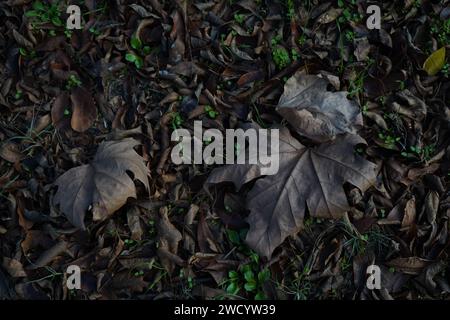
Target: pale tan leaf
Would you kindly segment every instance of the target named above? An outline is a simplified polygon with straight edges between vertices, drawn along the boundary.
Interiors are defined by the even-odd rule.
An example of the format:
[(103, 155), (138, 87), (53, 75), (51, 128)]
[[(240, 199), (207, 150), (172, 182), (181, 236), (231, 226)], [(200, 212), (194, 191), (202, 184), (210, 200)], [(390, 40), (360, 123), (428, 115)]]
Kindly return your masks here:
[(70, 169), (56, 180), (55, 185), (59, 186), (54, 198), (54, 203), (59, 205), (61, 210), (73, 225), (84, 229), (84, 219), (85, 213), (89, 206), (93, 205), (93, 216), (94, 220), (103, 220), (123, 206), (129, 197), (136, 198), (136, 188), (133, 181), (127, 173), (128, 170), (133, 173), (135, 178), (143, 183), (148, 190), (148, 170), (141, 156), (139, 156), (132, 148), (138, 144), (136, 140), (129, 138), (118, 141), (108, 141), (101, 143), (93, 160), (90, 164), (77, 167)]

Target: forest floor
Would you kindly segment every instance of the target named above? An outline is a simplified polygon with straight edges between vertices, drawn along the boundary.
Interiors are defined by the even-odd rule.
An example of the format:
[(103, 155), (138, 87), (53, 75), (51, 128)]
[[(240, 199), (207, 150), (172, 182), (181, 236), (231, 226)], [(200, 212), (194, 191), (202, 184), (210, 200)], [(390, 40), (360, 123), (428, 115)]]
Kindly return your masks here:
[[(402, 0), (380, 2), (382, 29), (367, 29), (367, 2), (355, 0), (321, 1), (274, 0), (151, 1), (61, 1), (13, 0), (0, 1), (0, 299), (448, 299), (450, 295), (449, 237), (450, 201), (450, 73), (450, 1)], [(176, 143), (170, 137), (178, 128), (193, 133), (194, 121), (201, 121), (203, 129), (227, 130), (241, 128), (280, 129), (279, 173), (265, 176), (260, 165), (175, 164), (170, 154)], [(79, 5), (83, 29), (67, 29), (67, 4)], [(381, 288), (372, 291), (365, 285), (370, 264), (381, 268)], [(67, 287), (70, 265), (81, 269), (81, 289)], [(204, 139), (202, 148), (213, 142)]]

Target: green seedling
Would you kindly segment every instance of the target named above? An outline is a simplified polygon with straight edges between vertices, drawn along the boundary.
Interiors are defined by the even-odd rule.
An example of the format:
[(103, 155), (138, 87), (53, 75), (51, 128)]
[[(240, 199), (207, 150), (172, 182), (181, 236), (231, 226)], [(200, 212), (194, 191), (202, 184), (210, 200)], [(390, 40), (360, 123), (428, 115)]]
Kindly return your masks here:
[(439, 47), (448, 45), (450, 42), (450, 19), (443, 20), (439, 19), (435, 19), (432, 23), (430, 29), (430, 33), (437, 39), (439, 46)]
[(142, 58), (132, 53), (128, 53), (125, 55), (125, 59), (130, 62), (134, 63), (136, 68), (139, 69), (143, 67), (144, 63)]
[(294, 60), (295, 61), (300, 59), (300, 55), (299, 54), (295, 49), (291, 49), (291, 54), (292, 60)]
[(155, 236), (157, 232), (156, 231), (156, 224), (155, 220), (151, 219), (148, 221), (148, 225), (149, 229), (148, 232), (151, 237)]
[(272, 57), (278, 69), (281, 70), (288, 66), (291, 62), (288, 51), (283, 47), (280, 47), (280, 46), (273, 49)]
[(99, 30), (94, 27), (90, 27), (89, 30), (89, 32), (95, 36), (99, 36), (101, 33)]
[(391, 149), (391, 150), (395, 149), (397, 142), (398, 142), (402, 139), (400, 137), (396, 137), (388, 134), (379, 133), (378, 137), (382, 140), (383, 140), (383, 144), (386, 149)]
[(215, 119), (218, 115), (219, 114), (212, 106), (208, 105), (206, 105), (204, 109), (204, 110), (211, 119)]
[(36, 57), (36, 52), (33, 50), (29, 50), (29, 51), (26, 49), (21, 47), (20, 49), (19, 47), (19, 52), (22, 57), (27, 58), (31, 58), (29, 59)]
[(337, 19), (339, 23), (354, 22), (360, 22), (363, 18), (363, 17), (357, 10), (355, 4), (356, 6), (356, 1), (352, 0), (351, 4), (347, 4), (342, 0), (338, 0), (338, 6), (343, 9), (341, 16)]
[(448, 63), (446, 63), (441, 70), (441, 71), (444, 76), (444, 77), (448, 78), (449, 76), (450, 68), (450, 64)]
[(130, 62), (134, 63), (136, 68), (138, 69), (142, 68), (144, 64), (144, 60), (142, 57), (147, 55), (151, 52), (151, 48), (148, 46), (144, 46), (139, 38), (135, 37), (132, 37), (130, 41), (130, 43), (131, 47), (138, 53), (132, 52), (133, 53), (128, 53), (125, 55), (125, 59)]
[(67, 79), (66, 89), (69, 90), (73, 88), (81, 86), (82, 84), (81, 80), (79, 79), (78, 78), (76, 75), (72, 74), (71, 76), (70, 74), (68, 81)]
[(16, 100), (20, 100), (23, 96), (23, 91), (21, 90), (17, 90), (14, 96), (14, 97)]
[(435, 144), (430, 144), (432, 145), (427, 145), (422, 148), (418, 146), (411, 146), (409, 152), (402, 152), (401, 155), (406, 158), (410, 158), (417, 159), (423, 162), (429, 161), (431, 159), (435, 152)]
[(32, 26), (33, 28), (38, 27), (41, 25), (50, 23), (57, 27), (62, 27), (64, 24), (61, 18), (60, 19), (61, 12), (57, 4), (58, 3), (53, 3), (49, 4), (39, 1), (35, 1), (32, 6), (32, 10), (26, 11), (25, 14), (26, 17), (31, 18)]
[(287, 8), (288, 12), (287, 15), (290, 21), (295, 19), (295, 13), (294, 0), (287, 0), (286, 3)]
[(134, 272), (134, 276), (137, 277), (143, 276), (144, 275), (144, 271), (143, 270), (139, 270), (139, 271)]
[(175, 130), (178, 128), (180, 128), (183, 123), (183, 120), (181, 116), (178, 112), (175, 112), (173, 117), (171, 121), (172, 128)]
[(346, 37), (347, 41), (352, 42), (353, 42), (353, 41), (355, 37), (355, 33), (352, 31), (349, 30), (345, 32), (345, 39)]
[(135, 241), (131, 239), (125, 239), (124, 242), (125, 245), (129, 247), (131, 247), (135, 245), (136, 245), (136, 241)]
[(254, 262), (245, 265), (238, 271), (233, 270), (229, 271), (227, 280), (222, 284), (226, 286), (226, 291), (229, 295), (236, 296), (245, 292), (248, 294), (253, 295), (255, 300), (261, 300), (266, 299), (266, 296), (264, 295), (263, 288), (264, 283), (270, 279), (270, 272), (268, 269), (264, 269), (258, 272), (254, 271), (259, 267)]
[(245, 15), (243, 14), (234, 14), (234, 20), (237, 24), (242, 25), (244, 23), (245, 19)]
[(306, 35), (304, 34), (303, 34), (299, 37), (298, 41), (297, 41), (300, 46), (302, 46), (306, 43), (307, 39)]
[(283, 40), (281, 35), (277, 35), (271, 39), (271, 45), (274, 46), (278, 45)]

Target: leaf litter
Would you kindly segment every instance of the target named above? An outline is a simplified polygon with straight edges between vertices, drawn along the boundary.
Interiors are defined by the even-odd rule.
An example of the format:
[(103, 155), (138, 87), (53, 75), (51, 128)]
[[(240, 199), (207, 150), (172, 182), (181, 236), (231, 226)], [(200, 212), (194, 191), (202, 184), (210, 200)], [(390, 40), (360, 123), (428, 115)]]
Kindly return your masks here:
[[(65, 9), (61, 1), (1, 1), (0, 7), (0, 130), (0, 299), (400, 299), (448, 299), (450, 290), (448, 257), (449, 239), (449, 73), (448, 46), (450, 37), (448, 1), (397, 1), (380, 4), (383, 18), (381, 31), (366, 28), (366, 3), (351, 1), (302, 1), (128, 2), (81, 1), (83, 30), (64, 29)], [(280, 170), (277, 175), (262, 176), (260, 165), (175, 165), (170, 159), (172, 131), (179, 127), (193, 132), (193, 122), (201, 120), (206, 128), (224, 130), (248, 127), (281, 128)], [(383, 290), (371, 291), (365, 287), (367, 265), (378, 264), (383, 273)], [(82, 271), (82, 289), (69, 292), (64, 284), (66, 267), (75, 263)]]

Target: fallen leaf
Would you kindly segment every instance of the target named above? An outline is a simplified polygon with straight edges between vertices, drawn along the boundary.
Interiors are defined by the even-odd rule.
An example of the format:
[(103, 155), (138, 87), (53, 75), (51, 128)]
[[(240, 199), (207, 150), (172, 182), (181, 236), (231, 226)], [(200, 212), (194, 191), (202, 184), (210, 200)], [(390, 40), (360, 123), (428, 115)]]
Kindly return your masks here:
[(54, 200), (54, 204), (59, 204), (61, 210), (72, 224), (76, 226), (84, 229), (84, 218), (86, 210), (92, 205), (93, 207), (93, 220), (102, 220), (113, 213), (124, 205), (129, 197), (136, 198), (136, 188), (132, 180), (125, 171), (131, 171), (137, 180), (141, 181), (148, 190), (148, 169), (144, 163), (143, 158), (136, 153), (133, 148), (139, 143), (131, 137), (120, 141), (107, 141), (101, 143), (93, 160), (90, 164), (84, 165), (70, 169), (57, 179), (55, 183), (58, 187)]
[(135, 206), (134, 205), (127, 213), (127, 221), (129, 228), (131, 232), (131, 239), (136, 241), (140, 241), (142, 238), (143, 231), (142, 226), (140, 220), (140, 210)]
[(20, 147), (18, 144), (8, 141), (6, 141), (0, 145), (0, 157), (8, 161), (9, 162), (14, 163), (20, 161), (24, 158), (20, 151)]
[(71, 90), (70, 98), (72, 105), (72, 110), (71, 125), (74, 130), (79, 132), (83, 132), (90, 128), (93, 124), (97, 116), (97, 112), (94, 101), (89, 91), (82, 87), (77, 87)]
[(404, 216), (402, 220), (401, 227), (404, 228), (408, 228), (412, 226), (414, 224), (416, 216), (416, 204), (415, 197), (413, 197), (409, 200), (408, 200), (405, 206), (404, 212)]
[(445, 47), (443, 47), (438, 50), (432, 53), (425, 61), (423, 65), (423, 69), (427, 72), (429, 76), (433, 76), (439, 72), (441, 70), (445, 63), (445, 58), (446, 52)]
[(69, 126), (70, 118), (65, 114), (70, 111), (70, 101), (69, 96), (66, 92), (62, 92), (55, 100), (52, 105), (51, 114), (52, 122), (55, 128), (59, 130)]
[(27, 275), (24, 270), (21, 262), (15, 259), (11, 259), (6, 257), (3, 257), (3, 266), (11, 276), (11, 277), (15, 278), (22, 277), (26, 277)]
[(324, 13), (317, 19), (317, 23), (324, 24), (330, 23), (331, 22), (335, 20), (342, 13), (343, 9), (337, 8), (331, 8), (331, 9)]
[(171, 272), (174, 267), (172, 262), (176, 262), (181, 259), (176, 256), (178, 251), (178, 244), (182, 239), (182, 235), (177, 229), (170, 221), (168, 217), (168, 211), (167, 207), (162, 207), (160, 211), (159, 219), (157, 223), (158, 237), (158, 255), (164, 268)]
[[(258, 180), (247, 196), (247, 207), (251, 212), (248, 218), (248, 222), (250, 226), (246, 241), (250, 247), (262, 255), (269, 257), (275, 248), (282, 243), (287, 236), (297, 233), (308, 207), (311, 216), (323, 218), (339, 218), (349, 207), (343, 188), (343, 183), (348, 182), (364, 191), (374, 183), (376, 178), (376, 165), (355, 154), (354, 149), (355, 145), (366, 142), (358, 135), (346, 135), (338, 137), (334, 142), (325, 143), (316, 148), (307, 148), (291, 136), (287, 129), (281, 129), (280, 134), (279, 159), (279, 173)], [(238, 187), (242, 184), (261, 175), (257, 165), (232, 165), (214, 169), (207, 182), (211, 184), (228, 181), (232, 182)]]
[(316, 141), (322, 142), (333, 139), (337, 134), (346, 133), (356, 133), (356, 126), (362, 124), (362, 116), (357, 105), (353, 102), (347, 99), (347, 92), (342, 91), (336, 92), (331, 92), (327, 91), (328, 81), (315, 75), (308, 75), (298, 72), (285, 83), (283, 95), (280, 98), (277, 110), (299, 133)]
[(396, 258), (386, 263), (386, 265), (390, 267), (394, 267), (397, 270), (406, 274), (411, 274), (415, 275), (420, 274), (420, 273), (426, 266), (430, 264), (430, 261), (428, 260), (423, 259), (419, 257), (411, 256), (413, 257), (401, 258), (403, 257)]
[(28, 266), (28, 269), (33, 270), (44, 267), (51, 263), (54, 259), (62, 254), (67, 251), (68, 245), (68, 243), (64, 241), (59, 241), (53, 246), (42, 253), (39, 257), (36, 262)]

